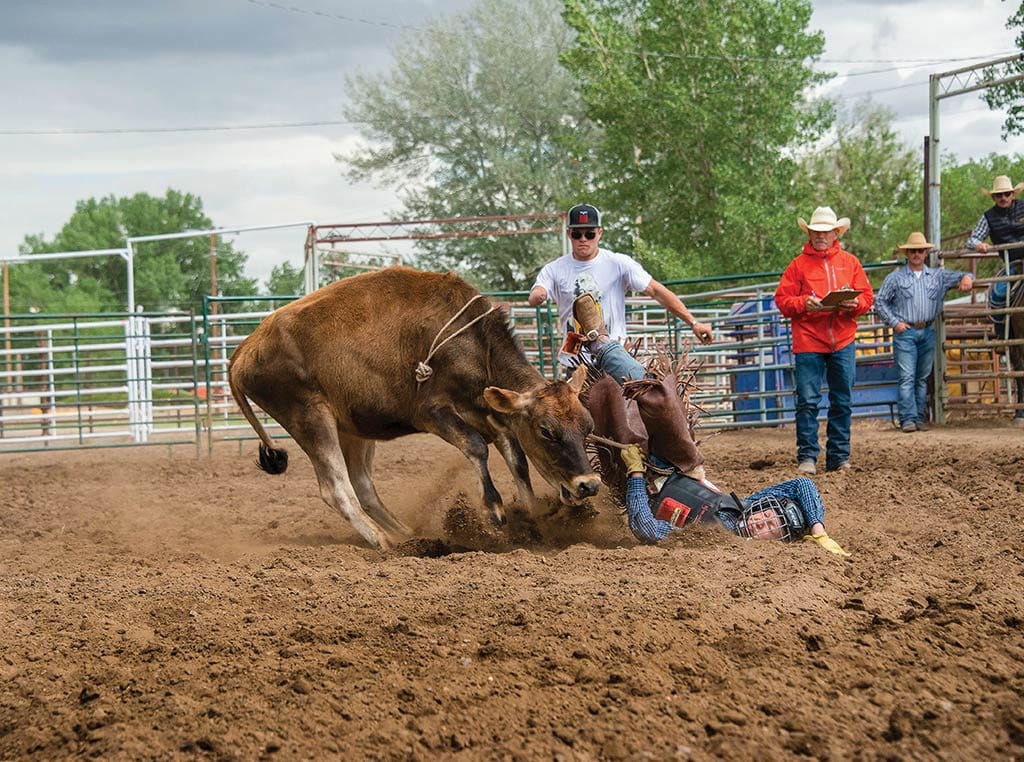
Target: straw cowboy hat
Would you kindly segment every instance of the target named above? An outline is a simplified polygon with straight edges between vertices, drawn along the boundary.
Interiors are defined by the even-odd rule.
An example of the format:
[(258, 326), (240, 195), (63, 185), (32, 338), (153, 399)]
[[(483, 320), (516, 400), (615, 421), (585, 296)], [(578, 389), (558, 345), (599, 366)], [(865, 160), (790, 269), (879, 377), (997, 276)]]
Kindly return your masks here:
[(982, 188), (981, 193), (987, 196), (991, 197), (995, 194), (999, 194), (1008, 192), (1012, 192), (1016, 198), (1024, 187), (1024, 182), (1018, 183), (1015, 187), (1008, 176), (995, 176), (993, 184), (993, 188), (990, 190)]
[(933, 244), (927, 241), (924, 235), (920, 232), (915, 231), (910, 234), (905, 244), (896, 246), (901, 250), (929, 250), (933, 248)]
[(802, 218), (798, 218), (798, 225), (806, 232), (811, 230), (821, 232), (837, 231), (837, 235), (841, 235), (849, 229), (851, 224), (849, 218), (846, 217), (837, 219), (836, 213), (829, 207), (819, 207), (814, 210), (809, 223)]

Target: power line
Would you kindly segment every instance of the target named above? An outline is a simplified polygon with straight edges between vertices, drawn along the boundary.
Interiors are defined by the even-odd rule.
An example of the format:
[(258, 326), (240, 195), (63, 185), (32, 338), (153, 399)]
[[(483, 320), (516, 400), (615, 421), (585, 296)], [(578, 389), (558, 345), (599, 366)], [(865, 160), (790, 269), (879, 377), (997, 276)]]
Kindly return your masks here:
[(276, 3), (269, 0), (245, 0), (249, 3), (294, 13), (310, 15), (344, 21), (405, 30), (422, 31), (423, 28), (409, 25), (349, 16)]
[[(232, 125), (193, 125), (162, 127), (88, 128), (46, 128), (0, 129), (0, 136), (83, 135), (173, 133), (189, 133), (280, 129), (329, 126), (350, 126), (362, 123), (358, 121), (330, 120), (316, 120), (296, 122), (244, 124)], [(994, 55), (991, 51), (983, 56), (971, 56), (943, 59), (904, 59), (820, 60), (816, 63), (921, 63), (928, 65), (945, 64), (977, 59)], [(643, 51), (617, 51), (624, 53), (642, 53), (646, 55), (686, 59), (763, 62), (779, 63), (804, 59), (738, 57), (676, 54), (672, 53), (647, 53)], [(251, 3), (292, 11), (327, 16), (343, 20), (387, 26), (398, 26), (387, 22), (380, 22), (280, 5), (269, 0), (245, 0)], [(821, 96), (845, 100), (924, 85), (927, 81), (921, 81), (851, 93), (825, 94)], [(898, 66), (889, 68), (837, 75), (843, 78), (849, 78), (893, 71), (905, 67)]]
[[(675, 53), (634, 49), (624, 50), (611, 50), (582, 45), (580, 49), (594, 52), (615, 53), (653, 57), (700, 60), (716, 60), (734, 62), (793, 62), (805, 60), (806, 57), (783, 57), (779, 56), (767, 57), (738, 56)], [(416, 31), (424, 31), (423, 27), (348, 16), (277, 3), (270, 0), (245, 0), (249, 3), (294, 13), (312, 15), (339, 20)], [(995, 52), (989, 51), (983, 54), (942, 59), (926, 58), (882, 59), (818, 59), (818, 64), (911, 64), (918, 63), (928, 65), (943, 63), (955, 63), (982, 59), (995, 55), (1007, 55), (1015, 51)], [(898, 66), (894, 68), (844, 75), (852, 76), (889, 71), (904, 67)]]

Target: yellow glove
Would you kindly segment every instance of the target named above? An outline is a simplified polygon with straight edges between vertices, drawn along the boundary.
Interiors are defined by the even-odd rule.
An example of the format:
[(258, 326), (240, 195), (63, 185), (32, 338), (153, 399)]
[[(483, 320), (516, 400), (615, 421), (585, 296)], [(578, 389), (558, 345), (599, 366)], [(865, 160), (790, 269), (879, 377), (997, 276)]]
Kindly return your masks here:
[(816, 543), (824, 549), (834, 554), (849, 558), (852, 554), (846, 551), (826, 533), (821, 535), (805, 535), (804, 539), (807, 541), (812, 541)]
[(642, 453), (638, 445), (632, 444), (620, 451), (620, 455), (625, 464), (627, 472), (631, 474), (638, 473), (643, 474), (645, 470)]

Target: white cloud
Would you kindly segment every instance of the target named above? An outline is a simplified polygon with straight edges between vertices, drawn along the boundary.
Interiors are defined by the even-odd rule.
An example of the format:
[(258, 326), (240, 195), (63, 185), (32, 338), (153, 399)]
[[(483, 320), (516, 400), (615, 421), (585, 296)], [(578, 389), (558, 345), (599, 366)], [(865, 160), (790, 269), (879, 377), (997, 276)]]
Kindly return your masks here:
[[(862, 92), (896, 112), (903, 136), (911, 145), (920, 146), (929, 131), (929, 74), (950, 71), (1015, 52), (1014, 33), (1004, 27), (1014, 8), (1002, 0), (973, 0), (969, 2), (916, 0), (909, 2), (849, 0), (816, 3), (811, 25), (822, 29), (827, 39), (824, 67), (841, 73), (821, 92), (848, 102)], [(978, 158), (992, 152), (1005, 153), (1024, 152), (1024, 138), (1016, 137), (1004, 143), (1000, 137), (1003, 115), (990, 113), (977, 95), (970, 94), (942, 101), (939, 112), (942, 150), (952, 152), (961, 159)], [(844, 63), (866, 59), (935, 61), (944, 59), (947, 63), (892, 64)], [(862, 73), (891, 67), (896, 70), (867, 74)], [(974, 60), (954, 60), (973, 55)]]

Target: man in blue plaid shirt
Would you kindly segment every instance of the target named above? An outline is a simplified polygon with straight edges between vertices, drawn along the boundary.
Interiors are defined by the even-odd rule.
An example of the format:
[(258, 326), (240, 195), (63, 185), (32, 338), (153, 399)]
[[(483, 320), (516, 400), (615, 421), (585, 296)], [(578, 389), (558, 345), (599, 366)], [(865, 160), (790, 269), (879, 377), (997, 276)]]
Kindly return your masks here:
[(893, 329), (893, 350), (899, 374), (898, 409), (901, 430), (906, 433), (926, 431), (925, 412), (928, 380), (933, 368), (935, 349), (935, 335), (934, 322), (941, 310), (947, 291), (955, 287), (962, 291), (969, 291), (974, 284), (970, 273), (928, 267), (924, 262), (933, 245), (919, 232), (912, 232), (905, 244), (898, 246), (908, 259), (906, 265), (888, 274), (875, 298), (875, 309), (880, 318)]
[[(674, 378), (668, 382), (652, 379), (642, 365), (616, 341), (609, 340), (595, 302), (587, 293), (574, 301), (573, 314), (594, 362), (636, 400), (648, 431), (651, 448), (647, 458), (655, 475), (648, 490), (647, 469), (639, 446), (632, 443), (620, 451), (627, 475), (625, 498), (630, 530), (642, 542), (656, 543), (675, 531), (695, 522), (715, 522), (737, 535), (751, 539), (810, 540), (832, 553), (849, 556), (824, 530), (824, 504), (815, 485), (808, 477), (793, 479), (769, 486), (743, 499), (720, 489), (706, 478), (702, 457), (697, 453), (681, 410), (671, 410), (672, 403), (681, 407), (675, 388)], [(653, 451), (655, 445), (664, 448), (665, 459)], [(661, 414), (654, 432), (651, 414)], [(665, 430), (672, 432), (674, 441), (664, 441)], [(675, 422), (665, 426), (667, 418), (673, 418)]]

